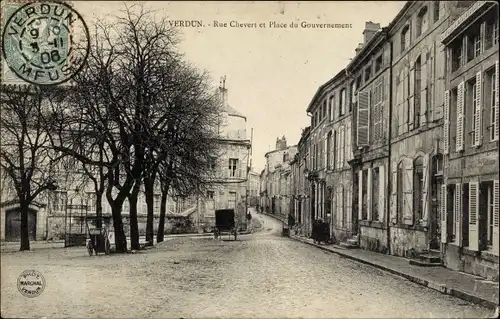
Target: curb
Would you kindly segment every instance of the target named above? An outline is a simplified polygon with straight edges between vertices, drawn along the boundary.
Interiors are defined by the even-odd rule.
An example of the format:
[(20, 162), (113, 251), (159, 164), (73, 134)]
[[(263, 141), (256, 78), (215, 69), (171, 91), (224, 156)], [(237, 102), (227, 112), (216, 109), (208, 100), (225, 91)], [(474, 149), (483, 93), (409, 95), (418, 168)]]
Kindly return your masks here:
[[(498, 306), (498, 302), (494, 302), (457, 289), (449, 287), (444, 284), (425, 280), (381, 265), (371, 262), (370, 261), (346, 254), (339, 251), (329, 249), (328, 247), (323, 246), (312, 243), (294, 236), (290, 236), (291, 239), (298, 241), (331, 253), (334, 253), (340, 256), (365, 264), (401, 277), (418, 284), (441, 293), (456, 297), (460, 299), (484, 306), (491, 309), (496, 309)], [(265, 214), (265, 215), (279, 220), (279, 219), (271, 215)]]

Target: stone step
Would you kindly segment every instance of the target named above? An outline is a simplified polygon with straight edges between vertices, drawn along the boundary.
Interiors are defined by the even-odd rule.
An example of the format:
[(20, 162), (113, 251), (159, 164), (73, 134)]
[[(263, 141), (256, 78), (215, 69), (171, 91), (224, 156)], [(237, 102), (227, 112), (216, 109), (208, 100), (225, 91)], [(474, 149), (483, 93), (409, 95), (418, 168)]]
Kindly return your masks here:
[(348, 242), (340, 242), (340, 246), (348, 249), (353, 249), (358, 248), (358, 245), (356, 244), (352, 244)]
[(357, 239), (351, 238), (349, 239), (347, 239), (347, 243), (354, 245), (356, 245), (357, 247), (358, 243)]
[(431, 254), (423, 254), (419, 256), (420, 260), (425, 262), (436, 263), (441, 263), (441, 259), (440, 256), (438, 256)]
[(422, 260), (411, 259), (409, 262), (410, 265), (414, 265), (422, 267), (439, 267), (443, 266), (441, 262), (430, 262)]

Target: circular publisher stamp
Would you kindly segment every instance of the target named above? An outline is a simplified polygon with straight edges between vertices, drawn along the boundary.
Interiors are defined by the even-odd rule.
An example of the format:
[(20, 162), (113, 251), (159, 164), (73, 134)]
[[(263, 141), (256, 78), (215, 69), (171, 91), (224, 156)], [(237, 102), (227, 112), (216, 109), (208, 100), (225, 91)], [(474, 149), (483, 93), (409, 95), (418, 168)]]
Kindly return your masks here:
[(46, 284), (45, 279), (41, 273), (35, 270), (27, 270), (23, 272), (18, 278), (17, 285), (19, 291), (23, 296), (31, 298), (39, 296), (44, 290)]
[(88, 28), (80, 14), (67, 4), (53, 1), (43, 1), (26, 4), (20, 7), (9, 16), (4, 28), (2, 36), (2, 49), (5, 61), (14, 74), (26, 82), (38, 85), (55, 85), (63, 83), (69, 80), (81, 70), (88, 56), (90, 47), (90, 40)]

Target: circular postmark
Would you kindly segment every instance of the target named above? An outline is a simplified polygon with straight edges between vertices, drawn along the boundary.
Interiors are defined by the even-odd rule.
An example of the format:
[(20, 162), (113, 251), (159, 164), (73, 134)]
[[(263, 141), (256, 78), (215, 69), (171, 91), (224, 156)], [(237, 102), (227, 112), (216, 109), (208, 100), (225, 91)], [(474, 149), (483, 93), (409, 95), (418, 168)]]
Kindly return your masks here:
[(31, 298), (39, 296), (44, 290), (46, 284), (45, 279), (41, 273), (35, 270), (27, 270), (22, 272), (17, 281), (17, 286), (19, 291), (23, 296)]
[(88, 29), (81, 15), (67, 4), (51, 1), (44, 1), (26, 4), (20, 7), (9, 17), (5, 25), (2, 36), (2, 49), (5, 60), (10, 69), (20, 78), (29, 83), (39, 85), (55, 85), (63, 83), (69, 80), (81, 70), (88, 56), (90, 47), (90, 39)]

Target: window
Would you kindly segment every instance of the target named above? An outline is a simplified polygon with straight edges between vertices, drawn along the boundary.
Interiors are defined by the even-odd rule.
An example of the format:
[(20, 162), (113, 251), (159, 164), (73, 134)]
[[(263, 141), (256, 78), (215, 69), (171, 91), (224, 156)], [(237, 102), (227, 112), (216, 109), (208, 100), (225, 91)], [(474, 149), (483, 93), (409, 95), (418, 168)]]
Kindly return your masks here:
[(366, 169), (362, 171), (361, 185), (362, 205), (362, 220), (367, 220), (368, 218), (368, 170)]
[(413, 121), (415, 130), (416, 128), (420, 127), (420, 108), (421, 102), (420, 98), (421, 86), (421, 56), (419, 56), (416, 61), (415, 63), (414, 76), (414, 102), (412, 107), (414, 108), (413, 113), (414, 117)]
[(490, 111), (490, 126), (489, 130), (490, 134), (490, 140), (494, 141), (498, 139), (498, 128), (499, 122), (498, 116), (497, 103), (496, 99), (498, 98), (498, 92), (496, 91), (497, 87), (496, 82), (496, 78), (497, 76), (495, 68), (490, 69), (492, 70), (487, 71), (487, 85), (486, 90), (489, 90), (490, 94), (486, 94), (485, 98), (489, 99)]
[[(466, 89), (464, 94), (465, 100), (463, 112), (464, 116), (463, 117), (463, 124), (462, 124), (465, 129), (465, 139), (470, 138), (470, 145), (474, 145), (475, 141), (476, 121), (476, 105), (477, 107), (476, 100), (477, 96), (476, 93), (476, 89), (477, 89), (475, 77), (466, 83)], [(465, 120), (470, 118), (470, 121)], [(467, 143), (467, 140), (464, 141)]]
[(375, 74), (379, 72), (381, 70), (383, 61), (382, 55), (378, 56), (375, 62)]
[(66, 210), (67, 196), (67, 192), (54, 192), (54, 198), (53, 207), (54, 211), (63, 212)]
[(418, 37), (424, 33), (426, 32), (428, 25), (428, 20), (427, 7), (423, 7), (417, 16), (417, 24), (416, 37)]
[(122, 211), (125, 213), (129, 213), (130, 211), (130, 207), (128, 198), (124, 200), (123, 205)]
[(212, 200), (214, 199), (214, 191), (207, 191), (207, 199)]
[(371, 77), (372, 65), (369, 65), (369, 66), (365, 68), (364, 73), (364, 81), (367, 82)]
[(380, 176), (380, 172), (379, 167), (375, 167), (377, 168), (373, 168), (372, 173), (372, 186), (371, 184), (372, 190), (372, 220), (376, 221), (379, 220), (379, 197), (381, 196), (379, 186), (380, 186), (380, 182), (379, 180)]
[(229, 161), (229, 177), (239, 177), (237, 173), (238, 167), (238, 159), (230, 158)]
[(332, 94), (329, 98), (329, 109), (330, 109), (329, 113), (330, 117), (330, 121), (333, 121), (334, 119), (334, 112), (335, 96), (333, 95)]
[(153, 201), (154, 203), (154, 212), (158, 212), (159, 214), (160, 210), (160, 205), (161, 199), (161, 195), (155, 194), (154, 197)]
[(493, 182), (492, 184), (491, 182), (487, 184), (487, 236), (487, 246), (490, 247), (493, 245), (493, 238), (494, 216), (494, 203)]
[(345, 114), (346, 98), (346, 91), (344, 87), (341, 91), (340, 95), (339, 112), (339, 117)]
[(498, 44), (499, 32), (499, 24), (498, 17), (497, 19), (493, 24), (492, 37), (493, 41), (493, 45), (497, 45)]
[(332, 139), (333, 135), (331, 131), (330, 131), (327, 136), (327, 148), (326, 153), (327, 151), (326, 157), (327, 155), (327, 161), (326, 165), (328, 170), (332, 169), (331, 168), (332, 155), (331, 152), (333, 143)]
[(327, 113), (327, 101), (326, 98), (323, 102), (322, 108), (322, 112), (323, 116), (322, 117), (322, 121), (325, 117), (326, 119)]
[(463, 48), (461, 39), (456, 39), (458, 40), (453, 41), (450, 48), (451, 52), (451, 66), (452, 72), (453, 72), (460, 68), (464, 62)]
[(423, 172), (423, 160), (421, 156), (414, 160), (414, 171), (413, 184), (414, 182), (413, 189), (414, 192), (413, 197), (413, 208), (414, 220), (416, 224), (423, 217), (422, 206), (422, 202), (423, 180), (424, 179)]
[(401, 44), (400, 42), (401, 48), (401, 53), (403, 52), (409, 47), (410, 43), (410, 38), (409, 25), (407, 25), (402, 29), (401, 34)]
[(374, 89), (373, 96), (373, 113), (372, 117), (373, 121), (373, 141), (380, 140), (383, 136), (383, 129), (382, 125), (383, 119), (383, 78), (377, 84)]
[(348, 112), (351, 112), (352, 110), (352, 104), (355, 102), (356, 98), (356, 82), (353, 81), (350, 86), (350, 98), (351, 100), (348, 106)]
[(396, 215), (397, 223), (398, 223), (402, 224), (404, 220), (403, 217), (403, 208), (404, 200), (403, 195), (404, 197), (403, 188), (403, 175), (404, 173), (403, 162), (398, 163), (397, 172), (397, 181), (396, 185), (397, 199), (397, 207), (396, 211), (397, 217)]
[(474, 58), (475, 58), (481, 55), (481, 36), (482, 35), (478, 34), (474, 37)]
[(439, 5), (440, 7), (439, 1), (435, 1), (433, 5), (434, 11), (434, 22), (437, 22), (438, 21), (440, 17), (439, 16)]

